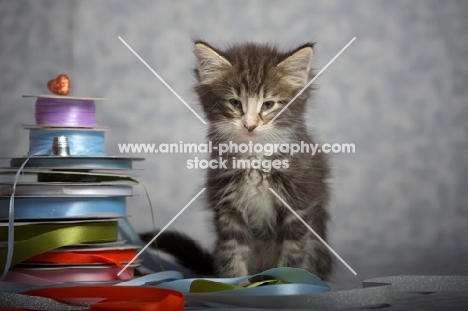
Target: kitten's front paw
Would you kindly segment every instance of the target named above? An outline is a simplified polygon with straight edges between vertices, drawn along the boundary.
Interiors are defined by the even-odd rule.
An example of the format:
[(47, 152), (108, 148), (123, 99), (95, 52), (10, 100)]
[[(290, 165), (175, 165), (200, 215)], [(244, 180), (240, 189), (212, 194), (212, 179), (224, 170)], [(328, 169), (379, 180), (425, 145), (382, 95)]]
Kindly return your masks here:
[(247, 266), (240, 263), (234, 263), (234, 262), (229, 265), (219, 266), (217, 276), (223, 278), (230, 278), (247, 276), (248, 272), (246, 267)]
[(329, 250), (324, 244), (319, 241), (313, 241), (312, 250), (310, 253), (310, 257), (309, 259), (311, 267), (311, 272), (312, 272), (322, 279), (326, 279), (329, 274), (331, 273), (333, 265), (333, 259)]
[(223, 241), (223, 243), (220, 242), (215, 251), (215, 265), (218, 277), (224, 277), (228, 278), (235, 277), (248, 276), (248, 269), (247, 264), (249, 257), (249, 249), (244, 245), (240, 245), (235, 241)]

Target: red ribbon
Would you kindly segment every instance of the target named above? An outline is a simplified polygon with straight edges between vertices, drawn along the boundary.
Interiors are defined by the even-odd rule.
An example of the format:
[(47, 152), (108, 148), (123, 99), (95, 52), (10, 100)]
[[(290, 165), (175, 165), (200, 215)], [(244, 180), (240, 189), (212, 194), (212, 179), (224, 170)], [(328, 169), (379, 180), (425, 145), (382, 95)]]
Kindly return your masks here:
[(45, 252), (34, 256), (25, 261), (28, 263), (46, 263), (69, 264), (103, 263), (114, 263), (120, 267), (122, 263), (130, 262), (136, 254), (136, 249), (115, 249), (113, 250), (104, 250), (82, 251)]
[(94, 298), (101, 298), (104, 299), (90, 306), (92, 311), (105, 310), (125, 310), (148, 311), (182, 311), (184, 307), (184, 302), (182, 293), (173, 290), (150, 287), (116, 286), (76, 286), (70, 287), (47, 288), (27, 291), (20, 294), (35, 296), (39, 296), (53, 299), (58, 301), (73, 298), (85, 299)]
[(100, 263), (112, 263), (121, 268), (125, 267), (121, 264), (130, 262), (136, 254), (136, 249), (123, 249), (117, 250), (112, 250), (81, 251), (47, 252), (33, 256), (24, 262), (29, 263), (43, 263), (66, 264), (77, 264)]

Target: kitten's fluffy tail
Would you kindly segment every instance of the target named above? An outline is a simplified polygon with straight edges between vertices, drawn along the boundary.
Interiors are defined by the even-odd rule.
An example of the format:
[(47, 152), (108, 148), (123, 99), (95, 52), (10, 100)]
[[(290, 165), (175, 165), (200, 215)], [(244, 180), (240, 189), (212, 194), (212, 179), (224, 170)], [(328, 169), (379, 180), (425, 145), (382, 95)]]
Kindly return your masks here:
[[(214, 276), (214, 262), (212, 254), (203, 249), (200, 244), (195, 241), (185, 234), (173, 231), (165, 231), (160, 234), (156, 241), (157, 249), (172, 255), (176, 258), (177, 263), (197, 274), (208, 276)], [(154, 233), (148, 232), (149, 233), (140, 234), (140, 238), (147, 243), (154, 237)]]

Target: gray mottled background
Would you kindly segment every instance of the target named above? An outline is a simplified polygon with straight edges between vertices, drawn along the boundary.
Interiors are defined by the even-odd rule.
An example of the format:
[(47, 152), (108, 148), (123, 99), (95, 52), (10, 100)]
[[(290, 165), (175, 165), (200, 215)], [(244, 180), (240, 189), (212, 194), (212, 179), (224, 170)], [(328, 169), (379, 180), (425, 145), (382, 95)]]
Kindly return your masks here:
[[(358, 281), (374, 276), (401, 274), (468, 274), (468, 244), (466, 240), (468, 224), (468, 139), (468, 1), (203, 1), (39, 1), (0, 1), (0, 156), (17, 156), (27, 154), (28, 136), (21, 124), (34, 122), (34, 100), (21, 98), (23, 94), (47, 93), (46, 82), (63, 71), (72, 77), (73, 95), (107, 97), (109, 101), (97, 103), (99, 124), (111, 127), (106, 136), (108, 155), (119, 155), (117, 143), (203, 142), (206, 128), (118, 39), (119, 35), (131, 46), (193, 107), (199, 111), (192, 87), (194, 81), (191, 71), (194, 65), (191, 40), (198, 37), (219, 45), (248, 40), (277, 43), (280, 47), (289, 48), (307, 41), (318, 42), (313, 66), (319, 71), (353, 36), (358, 38), (316, 82), (318, 89), (313, 100), (308, 125), (326, 142), (347, 142), (356, 144), (356, 154), (332, 155), (331, 160), (334, 168), (333, 197), (331, 204), (332, 222), (329, 228), (329, 243), (359, 274), (355, 277), (338, 261), (334, 278), (337, 282)], [(137, 164), (141, 180), (147, 184), (156, 208), (157, 227), (163, 227), (202, 187), (204, 171), (186, 169), (186, 160), (197, 155), (178, 155), (144, 154), (146, 161)], [(198, 200), (174, 222), (173, 227), (190, 234), (210, 248), (213, 240), (209, 216), (203, 209), (203, 200)], [(130, 219), (139, 232), (152, 227), (142, 189), (136, 188), (141, 196), (128, 200)]]

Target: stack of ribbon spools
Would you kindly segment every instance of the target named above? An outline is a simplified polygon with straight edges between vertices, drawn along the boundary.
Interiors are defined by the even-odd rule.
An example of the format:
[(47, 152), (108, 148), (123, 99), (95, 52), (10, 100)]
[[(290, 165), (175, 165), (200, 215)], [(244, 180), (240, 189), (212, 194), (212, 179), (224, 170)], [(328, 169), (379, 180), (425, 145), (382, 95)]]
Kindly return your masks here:
[(95, 119), (95, 102), (98, 98), (69, 97), (65, 91), (70, 85), (68, 77), (61, 75), (56, 80), (49, 81), (49, 89), (57, 95), (24, 96), (36, 98), (35, 108), (36, 124), (23, 126), (29, 131), (29, 151), (27, 156), (11, 158), (10, 167), (2, 169), (1, 174), (8, 177), (0, 185), (0, 268), (3, 281), (42, 285), (65, 282), (108, 283), (133, 278), (134, 268), (139, 264), (137, 260), (120, 274), (125, 264), (131, 261), (137, 253), (137, 247), (127, 244), (118, 238), (118, 221), (126, 216), (126, 198), (132, 196), (134, 179), (127, 174), (132, 170), (132, 162), (142, 158), (106, 156), (104, 134), (106, 129), (98, 126)]

